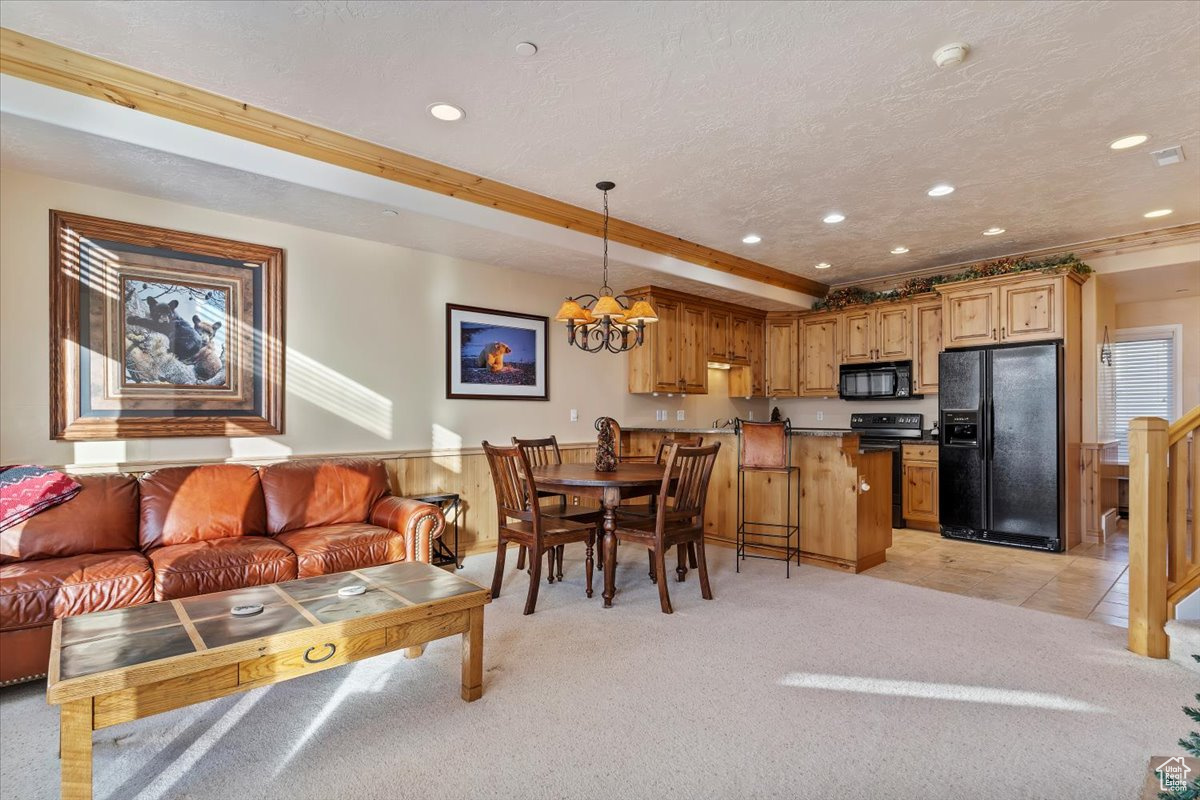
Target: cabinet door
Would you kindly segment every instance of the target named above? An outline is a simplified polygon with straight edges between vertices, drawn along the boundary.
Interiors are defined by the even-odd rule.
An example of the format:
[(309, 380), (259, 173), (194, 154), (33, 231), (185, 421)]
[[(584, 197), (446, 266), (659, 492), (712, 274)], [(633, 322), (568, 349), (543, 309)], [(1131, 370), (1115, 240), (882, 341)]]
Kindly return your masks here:
[(803, 319), (802, 394), (807, 397), (831, 397), (838, 395), (839, 366), (840, 362), (838, 348), (838, 317), (825, 317), (814, 319)]
[(904, 463), (903, 468), (902, 515), (909, 520), (934, 523), (938, 522), (938, 465), (926, 463)]
[(1062, 278), (1042, 278), (1000, 286), (1000, 342), (1038, 341), (1063, 338)]
[(861, 363), (875, 360), (875, 311), (870, 309), (860, 309), (842, 314), (843, 339), (842, 346), (842, 363)]
[(875, 334), (876, 360), (887, 361), (909, 360), (912, 356), (911, 307), (907, 305), (898, 305), (878, 309), (876, 313)]
[(752, 321), (748, 317), (732, 315), (730, 325), (730, 363), (735, 364), (751, 364), (751, 335)]
[(766, 394), (770, 397), (794, 397), (798, 395), (798, 335), (799, 325), (797, 319), (768, 319), (766, 326)]
[(930, 394), (938, 392), (938, 370), (939, 354), (942, 349), (943, 328), (942, 323), (942, 306), (940, 302), (918, 304), (914, 308), (913, 340), (912, 349), (914, 360), (914, 394)]
[(706, 360), (725, 363), (730, 361), (731, 350), (730, 335), (730, 313), (709, 309), (708, 316), (707, 350)]
[(943, 296), (943, 342), (946, 347), (959, 347), (992, 344), (999, 342), (999, 327), (997, 320), (999, 301), (999, 291), (997, 287), (985, 288), (967, 288), (945, 292)]
[(707, 392), (707, 369), (706, 336), (708, 320), (707, 308), (682, 304), (680, 313), (682, 322), (682, 335), (680, 347), (680, 377), (682, 381), (681, 390), (692, 394)]
[(765, 382), (766, 376), (766, 359), (765, 355), (766, 341), (765, 322), (760, 319), (751, 320), (749, 346), (751, 378), (751, 396), (758, 397), (766, 396)]
[(658, 322), (652, 324), (653, 332), (653, 356), (652, 363), (654, 391), (672, 393), (680, 391), (682, 376), (679, 362), (682, 321), (679, 302), (659, 299), (655, 304), (658, 317)]

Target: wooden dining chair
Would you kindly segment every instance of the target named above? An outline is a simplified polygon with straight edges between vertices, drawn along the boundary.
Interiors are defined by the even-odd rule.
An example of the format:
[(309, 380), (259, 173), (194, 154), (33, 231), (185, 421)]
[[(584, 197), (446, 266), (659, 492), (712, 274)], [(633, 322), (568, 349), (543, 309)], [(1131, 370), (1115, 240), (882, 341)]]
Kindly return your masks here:
[[(673, 443), (666, 456), (663, 479), (657, 497), (657, 509), (653, 520), (636, 521), (627, 519), (619, 521), (616, 533), (618, 540), (638, 543), (648, 548), (654, 564), (662, 612), (672, 614), (666, 578), (665, 555), (671, 549), (690, 544), (695, 546), (702, 598), (713, 599), (707, 569), (704, 539), (704, 517), (708, 486), (720, 443), (705, 447), (682, 447)], [(680, 566), (677, 572), (679, 580), (683, 580), (682, 555), (680, 551)]]
[[(587, 508), (570, 508), (566, 494), (555, 492), (538, 490), (539, 500), (551, 500), (542, 507), (542, 515), (599, 526), (603, 513), (601, 509)], [(555, 435), (544, 438), (530, 439), (512, 438), (512, 444), (521, 448), (524, 452), (531, 468), (562, 464), (562, 457)], [(557, 558), (557, 576), (561, 581), (563, 574), (564, 548), (560, 547), (556, 552)], [(522, 545), (518, 550), (517, 569), (525, 569), (526, 550)], [(550, 555), (551, 560), (548, 581), (552, 583), (556, 575), (553, 560), (554, 554)], [(600, 535), (599, 527), (596, 534)]]
[(593, 556), (596, 533), (596, 525), (542, 514), (539, 497), (530, 477), (531, 467), (523, 449), (518, 446), (494, 446), (485, 441), (483, 446), (492, 476), (497, 500), (498, 538), (495, 570), (491, 590), (492, 599), (498, 598), (501, 590), (508, 542), (515, 542), (527, 549), (530, 555), (530, 583), (524, 613), (528, 615), (534, 613), (540, 584), (542, 555), (570, 543), (581, 542), (586, 543), (586, 595), (592, 597)]
[[(654, 462), (662, 465), (671, 445), (676, 444), (682, 447), (702, 447), (704, 438), (699, 434), (683, 436), (666, 434), (661, 437), (657, 447)], [(651, 495), (648, 504), (623, 505), (619, 507), (618, 514), (626, 518), (643, 519), (654, 519), (657, 507), (657, 497)], [(697, 566), (697, 562), (694, 544), (689, 542), (686, 546), (688, 566), (694, 570)], [(656, 580), (655, 566), (652, 552), (648, 551), (649, 563), (649, 575), (652, 581)], [(682, 565), (683, 550), (685, 546), (681, 545), (680, 560)]]

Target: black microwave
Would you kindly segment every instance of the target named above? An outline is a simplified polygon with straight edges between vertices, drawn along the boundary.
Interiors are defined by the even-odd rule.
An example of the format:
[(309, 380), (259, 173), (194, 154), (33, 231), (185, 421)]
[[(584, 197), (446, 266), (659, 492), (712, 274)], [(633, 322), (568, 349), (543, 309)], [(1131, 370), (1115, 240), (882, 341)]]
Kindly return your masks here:
[(886, 399), (900, 399), (913, 397), (912, 376), (912, 361), (898, 361), (863, 364), (849, 364), (840, 366), (839, 383), (839, 398), (847, 400)]

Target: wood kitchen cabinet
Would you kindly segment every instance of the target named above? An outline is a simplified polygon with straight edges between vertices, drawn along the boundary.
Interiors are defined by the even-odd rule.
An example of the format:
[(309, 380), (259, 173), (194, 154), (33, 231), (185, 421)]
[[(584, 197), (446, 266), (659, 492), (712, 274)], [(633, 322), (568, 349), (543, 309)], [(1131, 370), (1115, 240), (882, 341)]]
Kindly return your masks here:
[(907, 360), (912, 357), (911, 316), (911, 305), (890, 303), (885, 305), (858, 308), (844, 312), (841, 319), (842, 329), (842, 340), (841, 363), (864, 363)]
[(754, 319), (748, 316), (732, 314), (730, 318), (729, 336), (730, 344), (730, 351), (729, 360), (731, 364), (736, 364), (748, 365), (752, 363), (752, 340)]
[(628, 384), (630, 393), (704, 394), (708, 392), (709, 363), (729, 364), (729, 397), (762, 397), (766, 395), (766, 313), (744, 306), (720, 302), (659, 287), (646, 286), (626, 291), (629, 298), (648, 300), (656, 310), (660, 321), (647, 326), (645, 343), (629, 352)]
[(942, 303), (938, 300), (919, 302), (913, 305), (913, 331), (912, 335), (913, 371), (913, 393), (921, 395), (938, 393), (939, 354), (942, 349), (943, 326), (942, 321)]
[(799, 357), (800, 319), (794, 316), (787, 317), (768, 317), (766, 323), (765, 395), (769, 397), (798, 397), (800, 392)]
[(747, 319), (748, 331), (746, 344), (748, 362), (744, 365), (735, 365), (731, 367), (729, 382), (729, 397), (762, 397), (766, 395), (765, 382), (766, 375), (765, 356), (765, 321), (761, 319)]
[(902, 513), (909, 526), (938, 531), (939, 480), (938, 471), (938, 447), (936, 443), (904, 443), (902, 447)]
[(998, 341), (999, 288), (992, 286), (982, 286), (974, 285), (942, 293), (943, 313), (943, 343), (946, 348), (993, 344)]
[(707, 342), (707, 360), (722, 363), (729, 363), (731, 355), (731, 316), (728, 312), (710, 308), (708, 315)]
[(629, 372), (629, 392), (634, 393), (650, 393), (655, 392), (701, 394), (707, 392), (707, 308), (671, 298), (650, 294), (633, 295), (651, 302), (659, 317), (658, 322), (646, 326), (646, 339), (642, 345), (630, 351)]
[(1085, 278), (1074, 273), (1054, 274), (1035, 273), (1031, 276), (1019, 274), (945, 285), (936, 288), (942, 296), (943, 344), (947, 348), (1065, 339), (1068, 315), (1067, 306), (1079, 292), (1079, 286)]
[(839, 350), (839, 325), (846, 325), (845, 316), (830, 314), (804, 316), (800, 320), (801, 366), (800, 395), (807, 397), (834, 397), (838, 396), (839, 366), (843, 359)]

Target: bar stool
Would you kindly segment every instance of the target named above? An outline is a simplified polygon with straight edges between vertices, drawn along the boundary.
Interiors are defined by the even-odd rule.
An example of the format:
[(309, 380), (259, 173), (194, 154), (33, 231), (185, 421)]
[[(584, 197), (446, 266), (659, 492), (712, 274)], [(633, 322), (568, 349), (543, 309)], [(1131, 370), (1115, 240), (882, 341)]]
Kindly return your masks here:
[[(783, 560), (787, 563), (786, 574), (790, 579), (790, 565), (794, 556), (799, 564), (800, 485), (796, 479), (795, 520), (793, 524), (792, 509), (793, 476), (798, 474), (798, 468), (792, 465), (790, 419), (779, 422), (753, 422), (736, 419), (735, 432), (738, 437), (738, 486), (736, 552), (735, 564), (739, 573), (741, 561), (748, 557), (772, 560)], [(785, 518), (784, 522), (746, 519), (746, 476), (751, 473), (786, 475)], [(782, 540), (781, 544), (751, 544), (756, 550), (767, 552), (747, 553), (747, 533), (759, 539)]]

